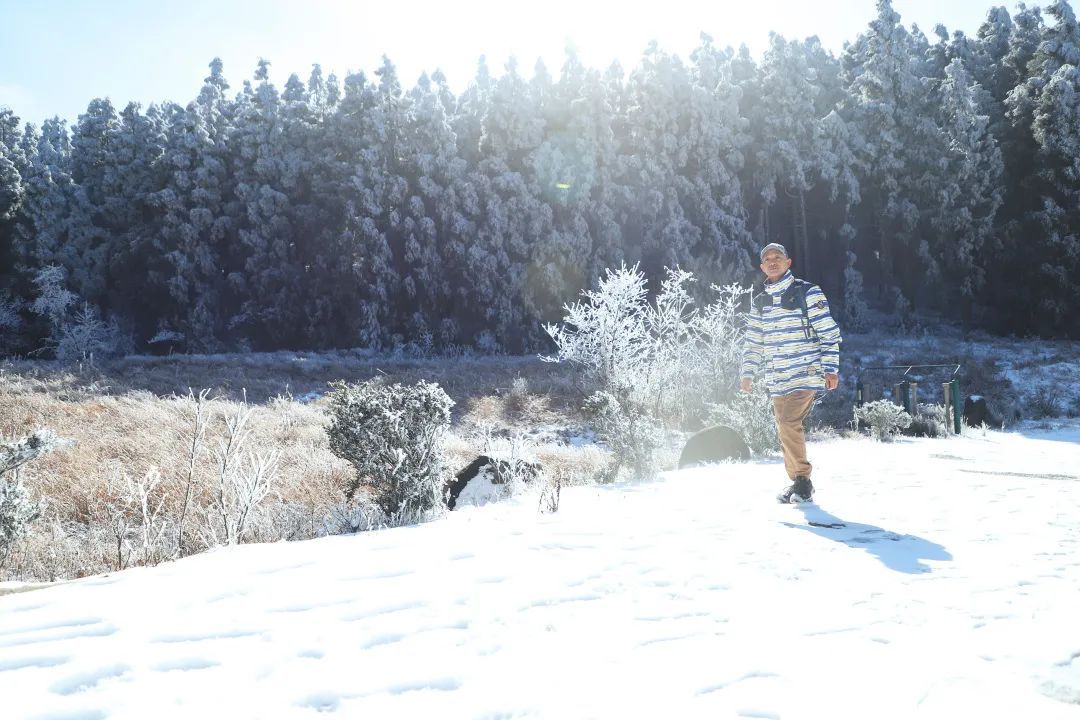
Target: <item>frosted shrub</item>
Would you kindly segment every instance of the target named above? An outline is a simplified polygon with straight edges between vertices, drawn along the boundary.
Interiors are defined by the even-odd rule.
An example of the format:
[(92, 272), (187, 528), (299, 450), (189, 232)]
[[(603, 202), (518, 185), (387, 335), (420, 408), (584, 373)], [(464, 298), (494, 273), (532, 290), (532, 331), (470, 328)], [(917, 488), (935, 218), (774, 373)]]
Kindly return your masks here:
[(450, 423), (450, 412), (453, 402), (438, 384), (421, 381), (414, 386), (386, 385), (377, 380), (356, 384), (334, 383), (328, 396), (331, 424), (328, 431), (330, 450), (353, 465), (356, 474), (346, 490), (350, 497), (363, 488), (369, 489), (376, 504), (393, 525), (400, 520), (415, 519), (441, 502), (444, 468), (442, 439)]
[(91, 361), (95, 358), (102, 358), (117, 354), (122, 350), (122, 334), (114, 323), (106, 323), (100, 317), (96, 308), (87, 303), (72, 312), (71, 308), (77, 304), (78, 296), (65, 288), (65, 276), (63, 268), (56, 266), (46, 266), (35, 276), (34, 282), (37, 287), (37, 296), (31, 307), (32, 311), (46, 318), (51, 328), (51, 332), (46, 348), (53, 351), (57, 359), (63, 362)]
[(841, 319), (843, 326), (855, 332), (865, 331), (867, 324), (866, 319), (868, 312), (868, 307), (862, 296), (863, 292), (863, 282), (862, 273), (855, 269), (856, 257), (855, 253), (847, 251), (847, 265), (843, 272), (843, 311)]
[(66, 280), (64, 268), (51, 264), (41, 269), (34, 278), (33, 282), (37, 287), (37, 295), (31, 306), (33, 312), (46, 318), (55, 330), (62, 325), (70, 307), (78, 300), (77, 296), (65, 288)]
[(695, 281), (691, 272), (670, 269), (654, 302), (649, 303), (646, 278), (636, 267), (608, 270), (595, 291), (583, 291), (584, 300), (566, 306), (563, 324), (544, 326), (558, 347), (558, 354), (545, 360), (571, 363), (582, 370), (585, 382), (598, 392), (588, 403), (599, 433), (615, 454), (616, 467), (650, 468), (661, 423), (703, 413), (706, 400), (729, 396), (737, 381), (743, 326), (740, 314), (741, 298), (750, 291), (737, 285), (711, 287), (718, 299), (702, 309), (695, 308), (687, 287)]
[(929, 404), (919, 403), (916, 415), (912, 418), (911, 423), (906, 430), (906, 434), (921, 437), (936, 438), (946, 436), (949, 419), (946, 407), (940, 404)]
[(95, 358), (104, 358), (120, 354), (121, 334), (116, 326), (101, 320), (96, 309), (85, 302), (82, 307), (74, 313), (70, 319), (54, 331), (55, 353), (57, 359), (63, 362), (91, 361)]
[(20, 303), (8, 297), (6, 294), (0, 294), (0, 334), (5, 336), (17, 333), (22, 323), (21, 319), (19, 315)]
[(279, 454), (273, 450), (266, 452), (247, 452), (247, 447), (251, 434), (248, 424), (253, 411), (246, 403), (242, 403), (233, 414), (224, 414), (225, 433), (223, 438), (219, 439), (213, 455), (217, 479), (214, 494), (215, 510), (220, 519), (223, 535), (219, 538), (213, 525), (207, 527), (215, 541), (232, 545), (238, 543), (243, 536), (256, 508), (269, 493), (278, 472)]
[(657, 453), (662, 443), (662, 433), (652, 418), (639, 407), (632, 406), (625, 399), (621, 400), (609, 392), (599, 391), (586, 399), (585, 410), (591, 417), (598, 436), (612, 452), (613, 462), (607, 471), (605, 479), (614, 481), (622, 470), (628, 471), (633, 478), (651, 477), (657, 470)]
[(32, 501), (24, 487), (16, 480), (11, 480), (0, 478), (0, 567), (4, 564), (11, 546), (25, 533), (28, 525), (40, 515), (40, 507)]
[(917, 329), (917, 324), (912, 305), (900, 289), (892, 286), (891, 290), (893, 307), (892, 312), (895, 322), (896, 327), (900, 332), (911, 333)]
[(866, 423), (870, 428), (872, 436), (877, 440), (887, 442), (901, 430), (909, 427), (912, 422), (911, 416), (900, 406), (883, 399), (855, 407), (854, 412), (856, 420)]
[(60, 443), (52, 432), (45, 430), (39, 430), (16, 442), (0, 441), (0, 566), (5, 561), (12, 546), (26, 531), (28, 525), (40, 515), (41, 507), (31, 499), (15, 473), (24, 464), (58, 447)]
[(1027, 404), (1028, 414), (1035, 419), (1041, 419), (1057, 417), (1063, 414), (1056, 394), (1048, 388), (1041, 388), (1030, 398)]
[(566, 314), (562, 325), (548, 325), (544, 328), (558, 346), (558, 355), (549, 360), (570, 363), (582, 369), (587, 380), (610, 392), (623, 391), (642, 397), (648, 393), (647, 385), (653, 360), (653, 343), (645, 321), (648, 308), (645, 276), (636, 268), (630, 269), (623, 267), (617, 271), (608, 270), (597, 291), (582, 291), (586, 301), (565, 306)]
[(688, 394), (687, 407), (695, 403), (705, 403), (727, 397), (738, 385), (745, 325), (742, 308), (743, 298), (751, 293), (751, 289), (734, 284), (723, 286), (713, 285), (714, 300), (693, 318), (691, 325), (694, 331), (694, 342), (690, 349), (690, 364), (689, 383), (683, 385), (683, 390)]
[(729, 403), (713, 405), (709, 415), (710, 424), (730, 427), (739, 433), (753, 453), (761, 453), (766, 451), (779, 449), (779, 440), (770, 397), (756, 384), (751, 393), (737, 393)]

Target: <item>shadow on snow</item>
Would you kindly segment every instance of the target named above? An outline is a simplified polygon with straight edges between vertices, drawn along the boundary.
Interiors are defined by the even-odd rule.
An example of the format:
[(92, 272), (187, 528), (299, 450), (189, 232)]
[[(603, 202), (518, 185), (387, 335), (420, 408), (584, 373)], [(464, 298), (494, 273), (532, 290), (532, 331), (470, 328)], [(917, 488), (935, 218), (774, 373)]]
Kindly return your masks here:
[(864, 550), (874, 556), (889, 568), (900, 572), (916, 574), (930, 572), (931, 568), (923, 560), (952, 560), (952, 555), (941, 545), (917, 536), (892, 532), (876, 526), (845, 521), (813, 504), (797, 504), (797, 508), (805, 516), (805, 523), (782, 522), (785, 526), (810, 532), (821, 537)]

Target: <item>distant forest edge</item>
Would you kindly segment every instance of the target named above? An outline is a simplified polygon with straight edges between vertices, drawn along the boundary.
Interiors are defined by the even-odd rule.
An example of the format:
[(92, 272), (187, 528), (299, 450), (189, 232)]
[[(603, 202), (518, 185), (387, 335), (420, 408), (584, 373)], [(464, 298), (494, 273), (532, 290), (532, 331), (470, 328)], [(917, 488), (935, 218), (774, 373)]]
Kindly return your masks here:
[(438, 71), (404, 88), (389, 58), (374, 72), (325, 77), (317, 64), (306, 82), (292, 74), (281, 90), (269, 81), (267, 61), (233, 94), (217, 58), (195, 101), (117, 108), (107, 99), (95, 99), (73, 125), (56, 117), (37, 127), (0, 108), (0, 353), (266, 350), (367, 346), (519, 352), (551, 348), (542, 328), (608, 268), (637, 263), (658, 289), (666, 266), (693, 271), (703, 295), (711, 283), (749, 282), (756, 273), (756, 247), (777, 240), (790, 248), (797, 272), (823, 285), (849, 329), (864, 323), (865, 300), (901, 317), (914, 307), (939, 311), (971, 327), (1021, 335), (1080, 338), (1080, 28), (1066, 0), (1045, 7), (992, 8), (974, 38), (938, 27), (931, 38), (903, 23), (888, 0), (877, 0), (877, 18), (835, 58), (813, 38), (797, 41), (775, 36), (758, 63), (747, 51), (716, 47), (706, 34), (686, 61), (651, 44), (633, 70), (587, 68), (569, 51), (557, 77), (541, 64), (525, 74), (512, 62), (497, 76), (480, 59), (477, 76), (456, 96)]

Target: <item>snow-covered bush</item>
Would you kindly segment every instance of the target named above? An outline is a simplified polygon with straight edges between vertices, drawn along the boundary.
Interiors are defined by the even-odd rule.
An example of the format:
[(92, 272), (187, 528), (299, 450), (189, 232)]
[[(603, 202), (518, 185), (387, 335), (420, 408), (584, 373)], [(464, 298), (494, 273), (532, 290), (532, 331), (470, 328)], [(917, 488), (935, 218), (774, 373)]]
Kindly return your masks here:
[(39, 430), (16, 442), (0, 441), (0, 565), (6, 559), (12, 544), (25, 533), (28, 525), (39, 516), (41, 509), (40, 505), (33, 501), (17, 477), (9, 477), (8, 473), (58, 447), (61, 443), (52, 432), (47, 430)]
[(888, 442), (901, 430), (910, 427), (913, 418), (901, 407), (888, 400), (881, 399), (854, 408), (855, 419), (868, 425), (874, 438), (879, 441)]
[(20, 333), (23, 323), (19, 312), (22, 306), (21, 302), (12, 298), (5, 292), (0, 292), (0, 355), (9, 354), (19, 347), (20, 341)]
[(694, 341), (690, 355), (690, 371), (687, 375), (688, 382), (682, 388), (686, 396), (683, 407), (692, 412), (699, 403), (702, 414), (709, 403), (724, 400), (739, 393), (735, 390), (738, 385), (744, 333), (743, 299), (751, 293), (751, 289), (734, 283), (725, 286), (711, 285), (715, 298), (695, 316), (691, 323)]
[(253, 411), (246, 403), (241, 403), (233, 414), (224, 414), (225, 434), (219, 439), (213, 455), (216, 472), (216, 487), (214, 491), (215, 510), (221, 521), (222, 536), (217, 536), (216, 527), (210, 524), (207, 529), (218, 543), (235, 544), (242, 538), (256, 508), (268, 494), (278, 472), (279, 454), (274, 450), (263, 452), (249, 452), (246, 447), (251, 433), (248, 424)]
[(22, 323), (19, 314), (20, 303), (12, 299), (5, 293), (0, 294), (0, 333), (5, 335), (9, 334), (13, 334), (17, 332)]
[(38, 272), (33, 281), (37, 288), (37, 296), (31, 305), (32, 312), (44, 317), (54, 329), (62, 325), (70, 307), (77, 301), (78, 296), (66, 289), (66, 278), (64, 269), (59, 266), (51, 265), (43, 268)]
[(11, 545), (24, 534), (30, 522), (37, 518), (40, 512), (40, 506), (32, 500), (26, 490), (19, 481), (0, 478), (0, 566), (5, 562)]
[(583, 291), (584, 300), (564, 306), (566, 314), (561, 324), (544, 326), (558, 347), (557, 356), (543, 359), (558, 362), (566, 361), (582, 369), (587, 382), (609, 393), (624, 394), (635, 404), (645, 407), (656, 417), (670, 417), (685, 411), (687, 403), (699, 402), (720, 387), (733, 388), (737, 377), (743, 327), (739, 312), (740, 300), (749, 290), (736, 285), (711, 287), (718, 297), (713, 304), (698, 310), (687, 289), (696, 280), (690, 272), (668, 269), (668, 275), (654, 301), (650, 303), (645, 275), (636, 267), (624, 268), (608, 270), (595, 291)]
[(122, 333), (114, 323), (102, 321), (97, 309), (87, 302), (73, 312), (71, 308), (77, 304), (78, 296), (66, 289), (65, 271), (60, 266), (46, 266), (33, 278), (37, 289), (37, 296), (31, 306), (32, 311), (46, 319), (51, 329), (46, 349), (51, 349), (59, 361), (66, 362), (83, 362), (119, 354), (124, 349)]
[(847, 264), (843, 273), (843, 308), (840, 320), (842, 327), (853, 332), (860, 332), (866, 330), (867, 322), (868, 307), (863, 297), (863, 280), (862, 273), (855, 269), (856, 257), (855, 253), (847, 251)]
[(622, 470), (628, 471), (631, 477), (639, 478), (652, 476), (659, 470), (657, 463), (657, 453), (662, 443), (662, 432), (652, 417), (640, 406), (632, 404), (625, 396), (621, 399), (614, 394), (604, 391), (598, 391), (585, 400), (585, 409), (592, 419), (597, 435), (611, 449), (613, 460), (603, 479), (615, 480)]
[(914, 333), (918, 328), (918, 323), (911, 303), (900, 289), (896, 287), (891, 287), (892, 303), (892, 315), (894, 319), (894, 323), (897, 330), (904, 333)]
[(1031, 418), (1038, 419), (1057, 417), (1063, 414), (1059, 402), (1057, 394), (1053, 391), (1045, 387), (1039, 389), (1029, 400), (1027, 404), (1028, 413)]
[(727, 426), (737, 431), (754, 454), (779, 449), (779, 440), (771, 400), (759, 385), (755, 385), (750, 393), (739, 393), (733, 397), (729, 403), (711, 405), (709, 416), (709, 424)]
[(558, 354), (545, 360), (570, 363), (583, 370), (585, 385), (596, 392), (587, 405), (597, 425), (597, 431), (615, 454), (616, 467), (651, 468), (661, 425), (690, 415), (703, 416), (706, 403), (728, 398), (736, 386), (743, 333), (739, 302), (750, 291), (737, 285), (711, 287), (717, 300), (698, 310), (687, 288), (696, 280), (690, 272), (671, 269), (653, 303), (649, 301), (646, 277), (637, 267), (608, 270), (595, 291), (583, 291), (584, 300), (564, 306), (566, 313), (562, 324), (544, 326), (558, 347)]
[(935, 438), (947, 435), (947, 429), (949, 421), (948, 412), (944, 405), (919, 403), (916, 414), (912, 417), (910, 425), (906, 429), (905, 434), (921, 437), (928, 437)]
[(331, 451), (353, 465), (356, 473), (346, 490), (350, 497), (363, 488), (369, 489), (375, 502), (389, 521), (415, 519), (441, 502), (444, 468), (442, 439), (450, 423), (450, 412), (453, 402), (438, 384), (422, 381), (412, 386), (386, 385), (377, 380), (356, 384), (334, 383), (328, 396), (331, 424), (327, 430)]
[(105, 322), (100, 319), (97, 309), (85, 302), (82, 307), (73, 313), (71, 318), (55, 329), (53, 337), (56, 358), (63, 362), (72, 362), (91, 361), (121, 354), (122, 337), (120, 331), (114, 324)]

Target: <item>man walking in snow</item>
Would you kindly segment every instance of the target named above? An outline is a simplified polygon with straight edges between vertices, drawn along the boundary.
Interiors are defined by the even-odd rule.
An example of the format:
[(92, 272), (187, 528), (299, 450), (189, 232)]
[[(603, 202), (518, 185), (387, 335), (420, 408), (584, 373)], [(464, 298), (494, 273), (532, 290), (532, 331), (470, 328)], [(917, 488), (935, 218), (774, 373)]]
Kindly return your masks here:
[(748, 317), (741, 374), (740, 391), (750, 392), (754, 377), (763, 373), (772, 403), (785, 465), (791, 484), (777, 496), (782, 503), (811, 502), (814, 489), (810, 478), (812, 469), (806, 454), (804, 423), (818, 392), (836, 389), (838, 385), (840, 331), (829, 311), (828, 301), (819, 287), (794, 277), (790, 271), (792, 261), (783, 245), (771, 242), (760, 251), (760, 267), (765, 275), (764, 291), (756, 297)]

